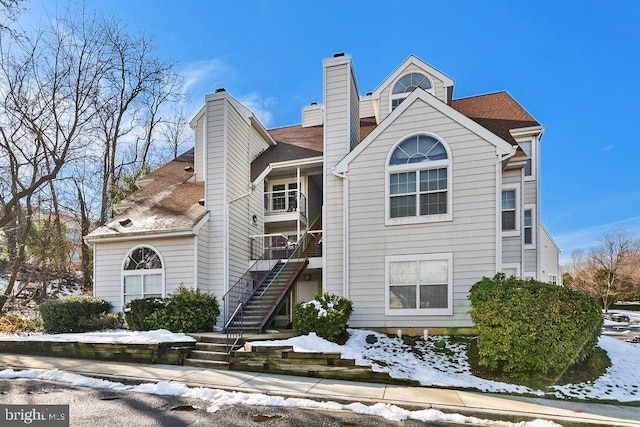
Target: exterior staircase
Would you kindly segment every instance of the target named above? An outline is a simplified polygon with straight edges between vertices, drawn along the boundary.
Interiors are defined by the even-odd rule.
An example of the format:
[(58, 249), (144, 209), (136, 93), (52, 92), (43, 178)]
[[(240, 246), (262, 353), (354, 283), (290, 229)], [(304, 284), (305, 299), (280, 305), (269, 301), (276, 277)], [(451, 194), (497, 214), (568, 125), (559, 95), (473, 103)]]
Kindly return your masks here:
[(286, 263), (278, 261), (267, 277), (245, 304), (242, 315), (243, 329), (244, 333), (262, 333), (275, 314), (277, 309), (291, 289), (308, 263), (308, 259), (297, 261), (290, 261)]
[[(226, 334), (217, 334), (205, 333), (203, 334), (188, 334), (196, 340), (195, 349), (191, 350), (190, 354), (184, 361), (184, 366), (190, 366), (214, 369), (229, 369), (228, 354), (229, 348)], [(231, 350), (232, 351), (236, 350), (244, 345), (244, 340), (239, 340)]]

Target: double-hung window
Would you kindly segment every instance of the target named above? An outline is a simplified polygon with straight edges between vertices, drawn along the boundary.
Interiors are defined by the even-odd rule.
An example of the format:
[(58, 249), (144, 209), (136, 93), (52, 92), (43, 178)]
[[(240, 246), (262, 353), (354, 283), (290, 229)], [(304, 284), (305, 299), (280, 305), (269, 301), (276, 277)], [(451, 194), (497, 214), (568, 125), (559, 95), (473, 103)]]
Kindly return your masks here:
[(391, 225), (412, 222), (442, 221), (451, 219), (451, 200), (450, 157), (443, 142), (432, 136), (423, 134), (407, 137), (394, 147), (388, 161), (388, 205), (387, 224)]
[(523, 151), (528, 157), (525, 165), (524, 172), (525, 177), (533, 177), (533, 158), (532, 141), (523, 141), (517, 143)]
[(387, 298), (386, 315), (405, 315), (418, 314), (449, 315), (453, 313), (452, 254), (424, 254), (426, 255), (402, 256), (386, 256)]

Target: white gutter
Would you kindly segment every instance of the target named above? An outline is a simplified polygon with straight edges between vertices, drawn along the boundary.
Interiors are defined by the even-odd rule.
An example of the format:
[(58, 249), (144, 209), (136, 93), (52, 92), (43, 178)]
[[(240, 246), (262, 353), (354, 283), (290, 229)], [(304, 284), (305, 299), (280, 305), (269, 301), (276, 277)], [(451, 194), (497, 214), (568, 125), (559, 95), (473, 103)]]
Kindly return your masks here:
[(85, 242), (92, 243), (115, 242), (125, 240), (137, 240), (153, 238), (165, 238), (180, 237), (195, 236), (196, 234), (193, 229), (182, 229), (184, 230), (168, 231), (163, 231), (155, 233), (146, 231), (144, 232), (134, 233), (114, 236), (98, 237), (85, 237)]
[(249, 184), (249, 191), (230, 200), (226, 203), (230, 204), (243, 198), (247, 197), (252, 194), (256, 187), (258, 183), (262, 181), (270, 172), (271, 172), (272, 168), (269, 164), (263, 171), (254, 181)]

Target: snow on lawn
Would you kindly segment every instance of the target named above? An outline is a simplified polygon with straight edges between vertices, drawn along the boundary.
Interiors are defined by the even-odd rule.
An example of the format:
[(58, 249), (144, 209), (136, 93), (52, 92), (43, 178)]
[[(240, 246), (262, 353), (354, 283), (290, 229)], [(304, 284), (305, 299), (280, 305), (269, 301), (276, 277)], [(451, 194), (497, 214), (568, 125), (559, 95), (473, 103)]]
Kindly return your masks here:
[[(464, 388), (474, 388), (489, 392), (503, 392), (525, 394), (545, 395), (544, 391), (531, 389), (524, 386), (483, 379), (473, 375), (466, 354), (466, 344), (450, 342), (447, 337), (431, 336), (427, 341), (419, 340), (412, 349), (400, 339), (370, 331), (349, 329), (350, 337), (346, 344), (341, 346), (317, 337), (314, 333), (285, 340), (251, 342), (253, 346), (284, 345), (292, 345), (296, 351), (338, 352), (342, 353), (342, 358), (355, 359), (357, 365), (370, 365), (374, 371), (388, 372), (391, 377), (415, 380), (425, 386), (434, 386)], [(601, 336), (599, 346), (609, 354), (612, 364), (605, 374), (593, 383), (588, 383), (551, 387), (551, 394), (557, 397), (569, 397), (585, 399), (597, 399), (618, 400), (622, 402), (640, 401), (640, 372), (637, 368), (640, 364), (640, 345), (628, 343), (611, 337)], [(446, 344), (446, 351), (436, 351), (435, 346), (442, 338)], [(366, 341), (368, 335), (375, 336), (377, 341), (369, 345)]]
[(154, 344), (166, 342), (195, 342), (195, 339), (183, 333), (173, 333), (167, 330), (161, 329), (160, 330), (146, 331), (113, 330), (82, 333), (74, 333), (47, 335), (31, 335), (27, 336), (7, 335), (0, 334), (0, 340), (7, 341), (43, 341), (66, 342), (101, 343), (134, 344)]
[(423, 422), (449, 422), (463, 424), (467, 423), (477, 425), (527, 427), (546, 427), (559, 426), (555, 423), (539, 419), (528, 422), (513, 423), (482, 419), (453, 413), (445, 413), (432, 409), (410, 411), (394, 405), (379, 403), (370, 406), (357, 402), (349, 404), (342, 404), (331, 401), (325, 401), (321, 402), (308, 399), (294, 398), (287, 398), (257, 393), (231, 392), (216, 389), (202, 388), (190, 388), (182, 384), (162, 382), (155, 384), (148, 383), (132, 386), (114, 382), (86, 377), (81, 375), (54, 370), (49, 371), (36, 369), (19, 371), (11, 369), (0, 371), (0, 378), (9, 379), (19, 378), (36, 379), (61, 382), (79, 386), (130, 392), (138, 392), (150, 394), (179, 396), (203, 400), (212, 403), (207, 411), (213, 413), (218, 411), (222, 406), (240, 404), (258, 406), (292, 407), (331, 410), (347, 410), (361, 414), (380, 416), (393, 421), (403, 421), (409, 419), (417, 420)]

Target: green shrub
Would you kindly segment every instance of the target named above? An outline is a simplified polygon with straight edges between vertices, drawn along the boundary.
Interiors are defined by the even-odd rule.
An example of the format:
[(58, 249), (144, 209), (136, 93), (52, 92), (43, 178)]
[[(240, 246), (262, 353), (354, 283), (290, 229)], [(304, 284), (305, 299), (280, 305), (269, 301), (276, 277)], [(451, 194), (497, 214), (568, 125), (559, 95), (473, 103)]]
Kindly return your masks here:
[(86, 318), (80, 318), (78, 322), (79, 327), (87, 331), (91, 331), (109, 329), (115, 329), (118, 327), (118, 323), (119, 319), (117, 314), (111, 313), (100, 313), (99, 315)]
[(294, 308), (293, 323), (294, 331), (299, 335), (303, 335), (313, 331), (319, 336), (333, 342), (337, 342), (338, 338), (346, 333), (347, 325), (353, 309), (351, 301), (333, 294), (326, 293), (323, 295), (316, 295), (315, 300), (304, 303), (297, 303)]
[(39, 306), (39, 311), (41, 315), (45, 332), (51, 333), (85, 332), (95, 330), (93, 321), (97, 322), (101, 315), (105, 314), (111, 309), (111, 304), (103, 300), (93, 297), (85, 295), (73, 295), (57, 299), (51, 299), (46, 301)]
[(470, 298), (473, 307), (470, 313), (478, 332), (479, 365), (495, 371), (518, 373), (544, 373), (561, 371), (573, 364), (584, 361), (594, 350), (601, 332), (602, 314), (597, 301), (588, 295), (557, 286), (529, 280), (523, 280), (498, 274), (493, 279), (484, 278), (472, 287)]
[(184, 286), (180, 285), (174, 294), (164, 300), (164, 304), (155, 311), (149, 315), (146, 321), (150, 329), (166, 329), (173, 332), (203, 332), (212, 331), (217, 317), (220, 313), (218, 303), (215, 297), (203, 292), (198, 289), (191, 289)]
[(148, 297), (150, 298), (145, 298), (133, 300), (126, 304), (124, 308), (124, 315), (126, 324), (129, 330), (142, 331), (150, 330), (151, 327), (148, 321), (149, 316), (163, 306), (164, 306), (164, 299), (156, 297)]

